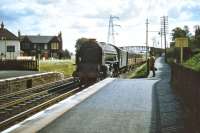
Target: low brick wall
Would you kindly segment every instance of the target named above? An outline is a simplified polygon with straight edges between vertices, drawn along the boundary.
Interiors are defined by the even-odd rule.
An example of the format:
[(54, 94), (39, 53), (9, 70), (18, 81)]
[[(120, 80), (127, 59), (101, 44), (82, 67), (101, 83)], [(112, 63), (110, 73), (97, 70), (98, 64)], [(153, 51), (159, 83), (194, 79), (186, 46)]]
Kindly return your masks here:
[[(171, 79), (172, 85), (175, 90), (182, 98), (184, 104), (186, 108), (185, 108), (189, 116), (187, 116), (190, 122), (188, 123), (191, 129), (196, 129), (200, 131), (200, 127), (199, 127), (198, 123), (200, 123), (200, 72), (197, 72), (188, 68), (183, 67), (182, 65), (176, 64), (172, 64), (172, 70)], [(199, 129), (196, 128), (198, 127)]]
[(24, 76), (13, 78), (11, 78), (0, 80), (0, 95), (3, 95), (15, 92), (21, 90), (22, 90), (40, 85), (47, 83), (54, 82), (59, 80), (64, 79), (64, 75), (61, 73), (51, 72), (46, 73), (36, 74)]

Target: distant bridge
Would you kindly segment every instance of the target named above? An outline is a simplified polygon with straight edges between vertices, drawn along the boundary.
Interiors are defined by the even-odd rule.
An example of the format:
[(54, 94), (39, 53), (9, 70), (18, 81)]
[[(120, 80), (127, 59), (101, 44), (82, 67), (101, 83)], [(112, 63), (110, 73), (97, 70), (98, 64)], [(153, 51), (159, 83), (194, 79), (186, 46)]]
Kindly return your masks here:
[(148, 52), (149, 51), (153, 51), (157, 53), (161, 53), (164, 52), (164, 49), (152, 47), (140, 46), (122, 46), (124, 47), (119, 47), (122, 49), (129, 52), (130, 53), (145, 53), (147, 49)]
[[(138, 52), (136, 53), (141, 52), (146, 52), (146, 46), (122, 46), (124, 47), (119, 47), (122, 49), (131, 53), (135, 53)], [(147, 51), (151, 50), (150, 49), (150, 47), (147, 47)]]

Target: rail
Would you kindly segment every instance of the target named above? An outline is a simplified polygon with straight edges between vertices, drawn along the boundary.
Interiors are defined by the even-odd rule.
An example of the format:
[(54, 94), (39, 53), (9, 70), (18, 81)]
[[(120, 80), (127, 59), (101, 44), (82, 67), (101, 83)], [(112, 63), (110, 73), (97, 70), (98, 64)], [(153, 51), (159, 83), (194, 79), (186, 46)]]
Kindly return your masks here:
[(62, 83), (66, 83), (73, 80), (73, 78), (72, 77), (64, 79), (57, 81), (53, 82), (42, 85), (41, 85), (34, 87), (23, 90), (8, 94), (0, 96), (0, 107), (2, 102), (4, 102), (2, 103), (8, 102), (14, 98), (12, 97), (25, 97), (25, 96), (30, 94), (31, 93), (36, 93), (38, 91), (44, 90), (51, 87), (54, 87)]
[(10, 125), (15, 123), (15, 122), (25, 118), (28, 116), (29, 116), (35, 113), (36, 112), (40, 111), (45, 108), (58, 102), (59, 101), (60, 101), (72, 95), (77, 92), (81, 91), (84, 88), (76, 88), (63, 94), (50, 100), (39, 105), (32, 108), (17, 115), (5, 120), (5, 121), (0, 122), (0, 130), (3, 130)]
[[(16, 116), (18, 117), (21, 113), (22, 112), (28, 112), (26, 111), (31, 109), (29, 108), (35, 108), (35, 106), (39, 106), (39, 105), (44, 103), (48, 100), (55, 99), (53, 98), (59, 97), (63, 94), (71, 92), (73, 92), (74, 88), (78, 86), (78, 82), (74, 81), (70, 81), (66, 83), (65, 84), (66, 80), (64, 83), (59, 81), (60, 85), (53, 86), (48, 89), (43, 90), (40, 92), (39, 92), (32, 94), (27, 95), (29, 96), (23, 97), (22, 97), (14, 101), (9, 102), (2, 105), (0, 107), (1, 120), (0, 125), (0, 130), (5, 129), (3, 125), (2, 127), (1, 123), (4, 125), (3, 122), (11, 119), (14, 118), (13, 120), (17, 119), (14, 117)], [(80, 89), (82, 89), (81, 87)], [(2, 115), (3, 114), (5, 115)]]

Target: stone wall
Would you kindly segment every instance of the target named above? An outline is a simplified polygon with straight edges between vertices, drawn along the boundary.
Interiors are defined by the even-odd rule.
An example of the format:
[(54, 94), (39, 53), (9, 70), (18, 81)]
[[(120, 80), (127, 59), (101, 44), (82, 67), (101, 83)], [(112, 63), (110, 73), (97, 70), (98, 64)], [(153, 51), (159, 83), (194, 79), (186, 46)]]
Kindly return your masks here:
[(64, 75), (61, 73), (53, 72), (49, 72), (47, 73), (35, 74), (31, 75), (23, 76), (15, 78), (11, 78), (0, 80), (0, 96), (11, 93), (22, 90), (29, 88), (34, 87), (47, 83), (54, 82), (59, 80), (64, 79)]
[(190, 131), (185, 131), (188, 132), (199, 133), (200, 131), (199, 122), (200, 124), (200, 72), (195, 71), (191, 69), (185, 67), (179, 64), (174, 64), (173, 62), (172, 67), (171, 81), (173, 88), (181, 98), (184, 105), (185, 110), (187, 114), (186, 118), (188, 119), (186, 125), (189, 127)]

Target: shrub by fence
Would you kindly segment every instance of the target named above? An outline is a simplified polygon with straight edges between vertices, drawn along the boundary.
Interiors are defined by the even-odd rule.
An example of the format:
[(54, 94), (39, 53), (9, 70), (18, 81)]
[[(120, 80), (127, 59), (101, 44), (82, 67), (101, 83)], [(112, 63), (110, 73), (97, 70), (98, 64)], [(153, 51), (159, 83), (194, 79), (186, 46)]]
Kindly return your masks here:
[(36, 60), (1, 60), (0, 63), (0, 70), (29, 70), (38, 71), (39, 69), (39, 62)]
[[(172, 72), (171, 76), (172, 86), (181, 97), (182, 98), (189, 115), (189, 121), (192, 123), (189, 123), (191, 129), (192, 128), (200, 131), (198, 123), (200, 123), (200, 72), (198, 72), (188, 68), (185, 68), (184, 66), (177, 64), (172, 64)], [(198, 126), (198, 130), (197, 128)]]

